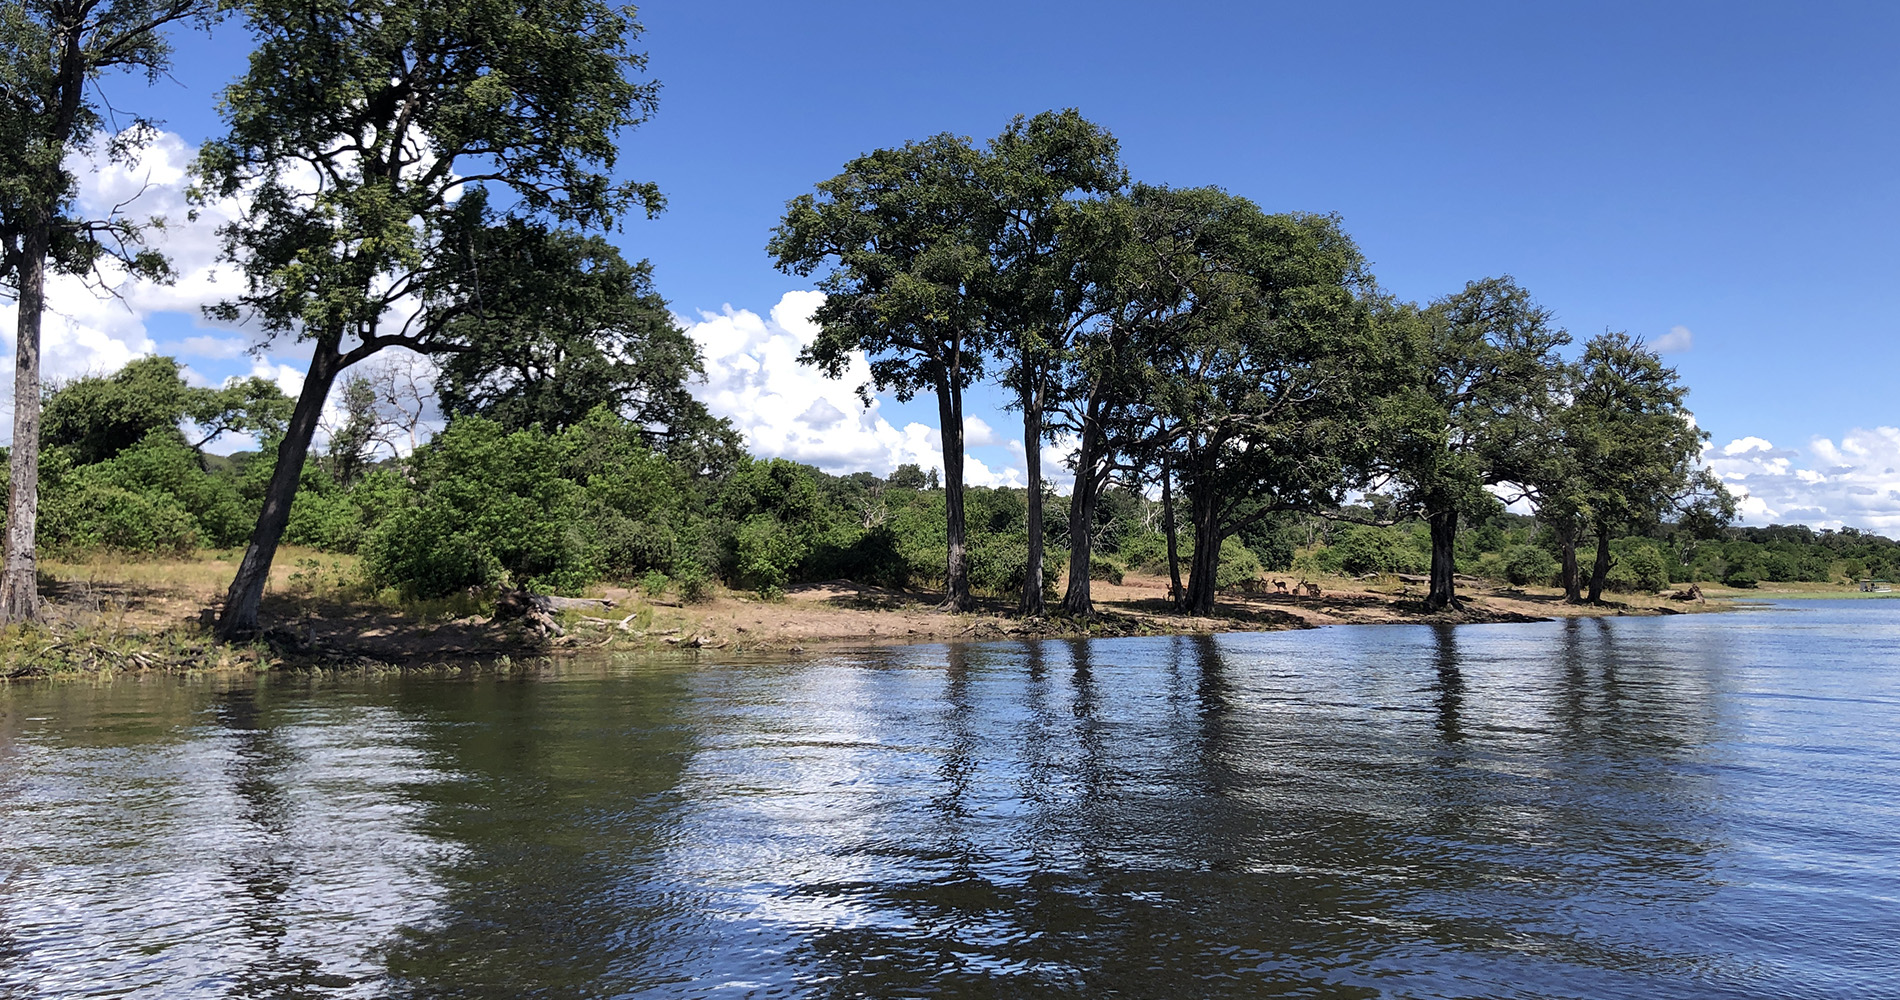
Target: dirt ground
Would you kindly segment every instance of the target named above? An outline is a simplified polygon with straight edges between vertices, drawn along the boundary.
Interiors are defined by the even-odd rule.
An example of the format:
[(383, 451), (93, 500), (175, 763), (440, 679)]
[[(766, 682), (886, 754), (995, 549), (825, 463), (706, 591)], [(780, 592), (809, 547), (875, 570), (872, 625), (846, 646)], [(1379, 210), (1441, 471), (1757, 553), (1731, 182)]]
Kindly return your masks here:
[[(1212, 617), (1189, 617), (1171, 612), (1164, 577), (1128, 576), (1121, 583), (1094, 582), (1097, 616), (1084, 620), (1056, 616), (1024, 620), (1015, 614), (1015, 601), (983, 600), (972, 614), (939, 612), (939, 596), (834, 581), (791, 588), (780, 601), (726, 591), (703, 603), (683, 604), (669, 596), (611, 587), (595, 591), (601, 606), (560, 611), (552, 629), (528, 622), (495, 620), (493, 603), (477, 595), (397, 606), (349, 590), (354, 567), (342, 559), (294, 551), (279, 559), (263, 612), (269, 663), (352, 664), (420, 664), (573, 653), (585, 651), (716, 649), (734, 652), (800, 652), (838, 644), (938, 642), (1026, 637), (1099, 636), (1260, 631), (1351, 624), (1515, 622), (1563, 616), (1647, 615), (1720, 610), (1727, 602), (1684, 602), (1660, 596), (1622, 596), (1602, 605), (1565, 606), (1555, 590), (1503, 588), (1484, 581), (1460, 581), (1465, 608), (1430, 614), (1422, 608), (1420, 587), (1394, 579), (1321, 581), (1318, 597), (1275, 592), (1223, 594)], [(54, 628), (101, 636), (202, 635), (235, 565), (226, 553), (175, 561), (49, 565), (43, 582)]]

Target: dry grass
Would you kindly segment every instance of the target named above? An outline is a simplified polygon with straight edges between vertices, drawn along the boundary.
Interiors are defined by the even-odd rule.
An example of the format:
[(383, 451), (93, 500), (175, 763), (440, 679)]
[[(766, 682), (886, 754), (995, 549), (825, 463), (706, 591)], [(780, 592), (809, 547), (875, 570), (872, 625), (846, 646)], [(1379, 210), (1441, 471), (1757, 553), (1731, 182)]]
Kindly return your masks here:
[[(42, 576), (60, 584), (77, 587), (114, 587), (148, 591), (208, 604), (221, 600), (232, 579), (243, 553), (242, 549), (206, 550), (186, 556), (150, 558), (100, 552), (78, 559), (45, 559), (40, 564)], [(357, 556), (332, 554), (298, 546), (283, 546), (274, 560), (267, 592), (281, 594), (314, 593), (354, 584), (360, 577), (360, 561)]]

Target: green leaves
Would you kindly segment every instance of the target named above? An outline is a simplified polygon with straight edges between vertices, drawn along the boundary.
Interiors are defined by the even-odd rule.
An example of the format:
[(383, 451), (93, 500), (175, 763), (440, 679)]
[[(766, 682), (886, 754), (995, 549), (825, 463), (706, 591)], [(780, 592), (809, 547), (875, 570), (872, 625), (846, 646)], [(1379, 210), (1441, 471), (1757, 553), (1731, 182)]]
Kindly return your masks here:
[(630, 208), (656, 213), (663, 203), (651, 185), (614, 180), (618, 133), (645, 120), (657, 102), (657, 83), (632, 80), (646, 58), (628, 47), (639, 30), (629, 13), (597, 0), (443, 2), (439, 0), (258, 0), (246, 9), (258, 42), (248, 74), (224, 93), (229, 136), (207, 146), (196, 165), (207, 195), (249, 197), (247, 218), (225, 230), (227, 253), (245, 267), (251, 290), (238, 302), (270, 331), (376, 340), (386, 313), (409, 306), (401, 338), (427, 350), (446, 333), (426, 310), (415, 311), (412, 297), (437, 268), (452, 267), (467, 226), (457, 224), (459, 202), (497, 206), (513, 220), (539, 219), (585, 227), (610, 227)]

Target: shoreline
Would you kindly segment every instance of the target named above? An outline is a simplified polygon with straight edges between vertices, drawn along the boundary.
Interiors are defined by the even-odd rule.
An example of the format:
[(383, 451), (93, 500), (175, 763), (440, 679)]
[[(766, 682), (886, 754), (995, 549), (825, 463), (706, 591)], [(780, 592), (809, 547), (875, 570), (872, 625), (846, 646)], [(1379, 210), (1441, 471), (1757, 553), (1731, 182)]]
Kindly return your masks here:
[(1335, 625), (1527, 623), (1574, 617), (1651, 616), (1729, 611), (1737, 598), (1786, 599), (1787, 593), (1724, 590), (1699, 603), (1660, 595), (1612, 595), (1601, 605), (1566, 605), (1556, 590), (1461, 581), (1462, 610), (1424, 612), (1417, 590), (1394, 579), (1321, 581), (1321, 594), (1223, 593), (1212, 617), (1181, 616), (1168, 608), (1164, 578), (1132, 576), (1119, 583), (1094, 582), (1095, 617), (1018, 618), (1013, 601), (981, 600), (976, 611), (954, 615), (936, 609), (937, 595), (832, 581), (791, 587), (781, 600), (724, 592), (705, 602), (686, 604), (625, 587), (596, 588), (599, 608), (561, 611), (539, 626), (526, 620), (501, 621), (472, 598), (399, 609), (339, 593), (300, 593), (291, 585), (266, 600), (264, 635), (248, 643), (223, 644), (209, 638), (209, 594), (167, 583), (101, 584), (95, 578), (50, 594), (47, 628), (9, 631), (0, 640), (0, 678), (95, 677), (126, 673), (252, 673), (275, 669), (427, 669), (508, 666), (527, 660), (611, 654), (721, 651), (728, 655), (797, 655), (826, 648), (947, 642), (1178, 635), (1295, 630)]

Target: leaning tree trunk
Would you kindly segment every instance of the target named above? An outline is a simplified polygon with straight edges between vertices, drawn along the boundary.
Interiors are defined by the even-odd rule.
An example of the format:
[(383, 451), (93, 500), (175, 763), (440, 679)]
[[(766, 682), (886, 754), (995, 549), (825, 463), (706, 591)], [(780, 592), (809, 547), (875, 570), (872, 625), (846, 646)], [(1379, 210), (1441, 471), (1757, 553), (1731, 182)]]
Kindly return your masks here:
[(50, 243), (50, 229), (43, 221), (23, 233), (17, 299), (13, 442), (10, 455), (10, 494), (7, 507), (4, 571), (0, 579), (0, 621), (15, 623), (34, 621), (38, 616), (36, 542), (41, 406), (40, 356), (46, 258)]
[(225, 640), (254, 635), (258, 630), (258, 612), (274, 555), (284, 533), (314, 435), (341, 360), (335, 349), (336, 339), (328, 338), (319, 342), (282, 442), (253, 536), (227, 594), (224, 608), (216, 626), (216, 634)]
[(1577, 539), (1578, 529), (1573, 523), (1559, 529), (1559, 537), (1561, 552), (1561, 581), (1566, 603), (1575, 604), (1582, 603), (1579, 565), (1577, 554)]
[(1597, 533), (1597, 549), (1589, 586), (1588, 601), (1593, 604), (1601, 602), (1601, 596), (1607, 577), (1611, 561), (1610, 543), (1607, 526), (1599, 525)]
[(1434, 611), (1460, 606), (1455, 590), (1455, 542), (1458, 516), (1455, 508), (1428, 513), (1427, 519), (1430, 530), (1432, 548), (1428, 593), (1425, 600), (1425, 610)]
[(975, 608), (970, 591), (968, 557), (965, 527), (964, 459), (961, 393), (951, 377), (938, 391), (946, 504), (946, 528), (947, 548), (945, 596), (941, 607), (947, 611), (966, 612)]
[(1043, 427), (1042, 390), (1040, 378), (1033, 378), (1023, 391), (1024, 439), (1027, 486), (1027, 552), (1022, 594), (1019, 611), (1025, 617), (1039, 617), (1045, 614), (1043, 551), (1044, 547), (1044, 515), (1042, 491), (1042, 472), (1040, 451)]
[(1172, 487), (1172, 471), (1165, 459), (1162, 465), (1162, 490), (1163, 518), (1170, 577), (1170, 604), (1177, 611), (1182, 609), (1185, 595), (1181, 580), (1177, 540), (1177, 527)]
[(1096, 423), (1095, 405), (1091, 403), (1085, 417), (1075, 465), (1075, 481), (1071, 497), (1069, 521), (1069, 543), (1070, 549), (1067, 585), (1061, 607), (1066, 614), (1085, 617), (1093, 614), (1090, 566), (1092, 558), (1093, 525), (1099, 491), (1097, 466), (1102, 460), (1101, 433)]
[(1214, 609), (1221, 541), (1218, 506), (1209, 490), (1190, 488), (1190, 513), (1193, 523), (1195, 550), (1190, 560), (1190, 572), (1185, 603), (1187, 612), (1201, 616), (1210, 616)]

